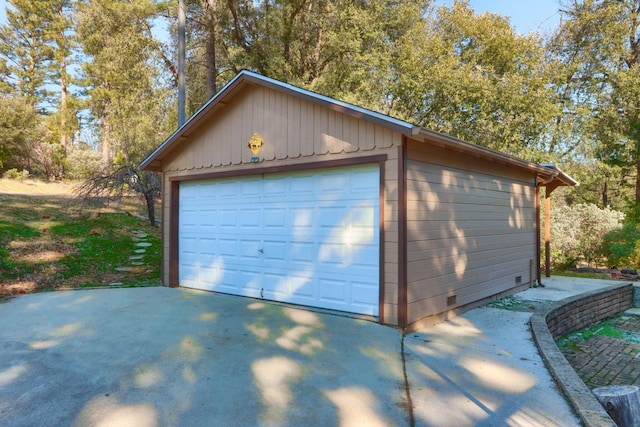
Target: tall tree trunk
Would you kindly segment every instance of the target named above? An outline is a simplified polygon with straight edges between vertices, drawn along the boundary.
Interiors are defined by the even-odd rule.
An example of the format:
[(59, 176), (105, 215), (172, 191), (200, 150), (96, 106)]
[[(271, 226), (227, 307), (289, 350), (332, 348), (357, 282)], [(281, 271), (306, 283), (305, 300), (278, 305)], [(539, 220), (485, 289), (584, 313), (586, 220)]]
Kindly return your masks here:
[(147, 211), (148, 218), (150, 223), (152, 227), (156, 227), (155, 214), (155, 202), (154, 197), (155, 191), (146, 191), (143, 193), (145, 199)]
[[(635, 195), (635, 199), (637, 203), (640, 203), (640, 154), (636, 149), (636, 174)], [(637, 141), (636, 144), (640, 144)]]
[(218, 74), (216, 57), (217, 27), (216, 10), (217, 4), (217, 0), (206, 0), (207, 18), (206, 16), (207, 28), (206, 55), (206, 68), (207, 90), (207, 98), (211, 98), (217, 91), (217, 74)]
[[(67, 138), (67, 114), (68, 116), (67, 107), (68, 84), (67, 77), (67, 50), (66, 52), (67, 44), (64, 27), (56, 34), (57, 53), (60, 57), (60, 63), (59, 67), (60, 77), (60, 103), (58, 111), (60, 115), (60, 144), (66, 156), (67, 147), (68, 143)], [(61, 1), (58, 8), (57, 13), (60, 20), (64, 22), (65, 18), (64, 11), (64, 2)]]
[(68, 141), (67, 140), (67, 97), (68, 91), (66, 73), (66, 57), (63, 56), (61, 59), (60, 70), (60, 87), (61, 85), (60, 94), (60, 103), (59, 107), (60, 121), (60, 145), (66, 154)]
[(103, 161), (105, 166), (110, 164), (112, 158), (113, 158), (112, 154), (111, 139), (112, 135), (111, 128), (108, 118), (109, 117), (105, 115), (102, 119), (101, 126), (102, 130), (101, 145), (101, 150)]
[(186, 24), (185, 7), (185, 0), (179, 0), (178, 6), (178, 127), (182, 126), (186, 119), (186, 89), (185, 66), (185, 28)]

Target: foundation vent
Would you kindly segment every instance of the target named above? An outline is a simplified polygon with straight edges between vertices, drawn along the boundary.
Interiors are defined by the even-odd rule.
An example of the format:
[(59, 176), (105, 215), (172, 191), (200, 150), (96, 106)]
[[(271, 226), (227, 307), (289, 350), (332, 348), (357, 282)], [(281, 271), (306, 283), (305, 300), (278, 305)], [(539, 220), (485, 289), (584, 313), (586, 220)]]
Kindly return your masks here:
[(522, 276), (516, 276), (515, 279), (515, 284), (518, 285), (522, 283)]
[(457, 295), (452, 295), (447, 297), (447, 306), (449, 306), (456, 305), (457, 301)]

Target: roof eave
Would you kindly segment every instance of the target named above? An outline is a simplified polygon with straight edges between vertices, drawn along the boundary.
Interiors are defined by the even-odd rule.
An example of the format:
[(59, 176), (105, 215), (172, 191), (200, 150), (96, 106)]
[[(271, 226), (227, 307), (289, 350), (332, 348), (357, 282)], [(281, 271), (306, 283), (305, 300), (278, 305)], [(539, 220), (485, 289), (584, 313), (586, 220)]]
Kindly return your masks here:
[(500, 152), (495, 150), (464, 141), (442, 133), (424, 128), (419, 129), (419, 135), (432, 141), (436, 141), (442, 144), (448, 148), (474, 155), (481, 158), (500, 163), (507, 164), (529, 170), (546, 175), (551, 175), (550, 171), (542, 166), (535, 163), (526, 161)]
[(558, 167), (555, 164), (550, 163), (546, 164), (541, 164), (541, 166), (546, 168), (554, 172), (556, 180), (561, 182), (563, 186), (579, 186), (579, 182), (569, 175), (564, 172)]

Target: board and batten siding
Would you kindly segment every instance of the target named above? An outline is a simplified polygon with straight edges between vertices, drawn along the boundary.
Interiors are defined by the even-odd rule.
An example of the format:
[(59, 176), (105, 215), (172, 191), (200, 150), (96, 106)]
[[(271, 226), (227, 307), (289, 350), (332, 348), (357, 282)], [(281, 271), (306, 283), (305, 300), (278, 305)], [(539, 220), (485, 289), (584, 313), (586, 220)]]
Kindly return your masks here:
[(246, 89), (236, 95), (200, 128), (189, 135), (189, 144), (182, 144), (172, 152), (171, 165), (163, 168), (172, 170), (195, 169), (245, 164), (251, 163), (252, 154), (246, 145), (255, 131), (265, 141), (259, 156), (263, 162), (338, 154), (360, 153), (390, 147), (400, 143), (400, 135), (384, 127), (337, 112), (317, 104), (261, 86), (254, 86)]
[(532, 282), (536, 278), (532, 263), (536, 258), (535, 176), (523, 172), (495, 166), (490, 163), (410, 140), (407, 152), (407, 254), (408, 324), (417, 322), (426, 316), (435, 316)]
[[(165, 157), (162, 164), (163, 176), (163, 282), (169, 285), (170, 248), (171, 184), (173, 179), (181, 179), (190, 175), (213, 174), (220, 172), (231, 172), (240, 176), (252, 169), (264, 167), (275, 167), (305, 169), (305, 163), (338, 160), (382, 154), (388, 155), (384, 167), (384, 200), (380, 207), (384, 217), (383, 244), (381, 248), (384, 252), (384, 281), (383, 310), (385, 323), (397, 324), (398, 312), (398, 247), (399, 243), (398, 224), (398, 147), (402, 142), (401, 135), (381, 126), (343, 114), (293, 96), (265, 87), (256, 85), (247, 87), (237, 94), (211, 117), (207, 119), (207, 123), (191, 133)], [(247, 146), (253, 132), (257, 132), (265, 142), (259, 156), (260, 160), (257, 164), (251, 161), (252, 154)]]

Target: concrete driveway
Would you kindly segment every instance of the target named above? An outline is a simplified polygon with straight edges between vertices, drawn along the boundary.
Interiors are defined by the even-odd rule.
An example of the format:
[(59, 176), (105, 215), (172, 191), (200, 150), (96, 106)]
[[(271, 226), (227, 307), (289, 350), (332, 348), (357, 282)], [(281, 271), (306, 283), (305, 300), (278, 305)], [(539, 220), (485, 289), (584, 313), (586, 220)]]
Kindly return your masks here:
[(281, 425), (354, 425), (380, 426), (409, 424), (401, 350), (402, 337), (396, 330), (365, 321), (314, 312), (243, 298), (179, 289), (156, 287), (46, 293), (23, 296), (0, 304), (0, 426), (65, 425), (74, 426)]
[[(0, 304), (0, 426), (66, 425), (71, 426), (334, 426), (577, 426), (582, 425), (552, 380), (532, 340), (528, 324), (531, 313), (487, 307), (477, 308), (441, 324), (403, 336), (399, 331), (370, 322), (244, 298), (189, 290), (158, 287), (150, 288), (92, 290), (25, 295)], [(584, 279), (548, 278), (546, 288), (529, 289), (514, 296), (525, 301), (552, 301), (609, 285), (613, 282)]]

